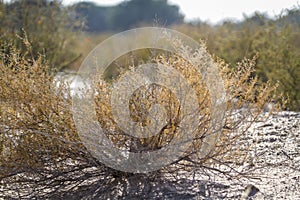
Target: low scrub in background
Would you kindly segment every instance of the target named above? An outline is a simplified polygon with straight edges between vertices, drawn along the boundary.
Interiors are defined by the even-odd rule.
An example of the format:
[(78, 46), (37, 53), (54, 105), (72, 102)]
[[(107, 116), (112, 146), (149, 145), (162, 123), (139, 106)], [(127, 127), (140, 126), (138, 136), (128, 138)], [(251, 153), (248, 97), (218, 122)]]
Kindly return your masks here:
[[(300, 14), (299, 6), (292, 9), (286, 10), (273, 19), (262, 13), (255, 13), (251, 16), (246, 16), (241, 22), (227, 21), (217, 25), (213, 25), (199, 21), (177, 25), (168, 24), (172, 28), (180, 31), (197, 40), (204, 40), (211, 54), (223, 59), (233, 67), (245, 58), (250, 58), (257, 55), (256, 74), (262, 83), (269, 81), (273, 84), (278, 84), (278, 94), (283, 93), (288, 100), (285, 109), (300, 111), (300, 93), (299, 89), (300, 81), (300, 22), (299, 18)], [(1, 50), (9, 54), (7, 46), (12, 45), (28, 56), (37, 58), (40, 54), (45, 56), (49, 66), (53, 69), (58, 70), (71, 69), (75, 70), (79, 68), (81, 63), (87, 54), (98, 44), (110, 35), (115, 29), (110, 29), (94, 31), (89, 31), (94, 25), (86, 22), (95, 20), (100, 16), (92, 14), (98, 10), (102, 12), (103, 8), (93, 4), (82, 2), (69, 7), (63, 6), (61, 1), (16, 0), (9, 3), (0, 2), (0, 44)], [(164, 24), (159, 17), (155, 18), (149, 13), (143, 17), (125, 27), (121, 30), (137, 27), (142, 24)], [(115, 10), (115, 15), (119, 14), (120, 9), (127, 6), (131, 9), (137, 7), (144, 10), (143, 5), (137, 1), (128, 2), (118, 5), (119, 11)], [(159, 2), (164, 5), (164, 9), (168, 10), (180, 19), (184, 17), (178, 13), (178, 8), (170, 6), (165, 2)], [(26, 44), (21, 40), (26, 37), (32, 48), (27, 52)], [(131, 18), (135, 18), (137, 14), (132, 13)], [(161, 4), (151, 3), (155, 7)], [(125, 21), (130, 16), (123, 16)], [(87, 31), (79, 33), (78, 29)], [(177, 24), (182, 21), (175, 20)]]
[[(72, 9), (63, 6), (61, 1), (56, 0), (52, 1), (44, 0), (14, 0), (9, 3), (4, 3), (0, 0), (0, 50), (8, 54), (10, 49), (8, 46), (15, 46), (23, 55), (29, 59), (33, 57), (36, 59), (40, 56), (45, 56), (49, 65), (51, 70), (61, 70), (65, 68), (75, 61), (81, 55), (74, 51), (73, 47), (77, 30), (79, 30), (81, 26), (79, 21), (72, 17)], [(30, 42), (30, 49), (27, 48)]]
[(206, 41), (209, 51), (213, 54), (223, 59), (233, 67), (236, 62), (239, 62), (245, 58), (249, 58), (258, 55), (255, 74), (258, 76), (260, 82), (265, 82), (269, 81), (273, 84), (279, 84), (278, 92), (283, 93), (289, 100), (286, 109), (300, 111), (300, 46), (300, 11), (298, 7), (284, 12), (279, 16), (274, 19), (269, 19), (265, 14), (255, 13), (252, 17), (247, 17), (241, 22), (237, 23), (229, 21), (217, 26), (211, 26), (205, 23), (193, 24), (187, 24), (174, 27), (176, 29), (187, 34), (197, 40), (202, 39)]

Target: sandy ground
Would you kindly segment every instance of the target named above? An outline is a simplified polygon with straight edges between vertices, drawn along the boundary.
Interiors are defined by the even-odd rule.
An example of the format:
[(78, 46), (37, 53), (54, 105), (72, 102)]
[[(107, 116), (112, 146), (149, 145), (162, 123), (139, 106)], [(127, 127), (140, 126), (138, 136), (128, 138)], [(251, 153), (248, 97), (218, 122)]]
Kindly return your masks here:
[(256, 123), (253, 128), (254, 139), (257, 140), (257, 144), (253, 151), (253, 163), (258, 166), (267, 166), (266, 168), (258, 169), (256, 173), (257, 173), (263, 177), (260, 182), (256, 183), (256, 186), (261, 192), (257, 194), (257, 199), (300, 199), (300, 113), (281, 112), (274, 115), (266, 122), (262, 123)]
[[(243, 179), (231, 181), (231, 180), (219, 178), (215, 178), (215, 182), (223, 186), (215, 187), (208, 189), (203, 189), (202, 194), (193, 199), (253, 199), (257, 200), (264, 199), (281, 199), (300, 200), (300, 113), (290, 112), (280, 112), (273, 114), (266, 122), (255, 122), (248, 131), (247, 137), (244, 138), (245, 142), (252, 141), (254, 145), (246, 162), (241, 166), (236, 166), (236, 168), (248, 168), (251, 172), (253, 180), (243, 178)], [(247, 186), (250, 191), (250, 195), (246, 195)]]
[[(191, 199), (199, 200), (202, 199), (251, 199), (255, 200), (266, 199), (279, 199), (300, 200), (300, 113), (292, 112), (280, 112), (272, 115), (266, 121), (256, 122), (251, 126), (241, 144), (251, 142), (253, 146), (246, 161), (242, 164), (234, 166), (237, 170), (246, 169), (250, 172), (251, 178), (230, 179), (212, 174), (208, 176), (211, 180), (204, 177), (202, 172), (196, 173), (197, 179), (193, 173), (193, 180), (186, 178), (181, 180), (180, 178), (173, 181), (169, 178), (169, 182), (150, 183), (151, 188), (144, 193), (139, 189), (138, 183), (143, 181), (143, 177), (137, 178), (137, 186), (132, 188), (137, 190), (136, 195), (118, 198), (115, 199)], [(87, 196), (93, 192), (87, 190), (85, 194), (82, 190), (69, 195), (65, 199), (95, 199)], [(4, 194), (7, 198), (12, 195)], [(0, 185), (0, 195), (1, 193), (1, 183)]]

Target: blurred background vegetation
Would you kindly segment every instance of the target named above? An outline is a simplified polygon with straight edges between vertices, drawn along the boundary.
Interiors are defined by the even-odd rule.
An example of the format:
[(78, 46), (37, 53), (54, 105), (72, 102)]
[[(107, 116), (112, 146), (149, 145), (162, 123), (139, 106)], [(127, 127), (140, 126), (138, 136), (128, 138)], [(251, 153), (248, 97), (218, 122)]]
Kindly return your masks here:
[[(125, 1), (115, 6), (107, 7), (100, 6), (94, 3), (82, 1), (70, 6), (65, 6), (61, 0), (18, 0), (6, 1), (0, 0), (0, 51), (9, 53), (11, 46), (15, 46), (22, 53), (29, 58), (36, 58), (42, 55), (52, 71), (77, 70), (85, 57), (97, 44), (114, 33), (132, 28), (144, 26), (158, 26), (169, 27), (181, 31), (198, 41), (203, 40), (207, 43), (208, 49), (216, 58), (220, 58), (229, 63), (234, 71), (237, 62), (242, 61), (245, 57), (250, 58), (257, 56), (256, 73), (261, 83), (269, 81), (279, 85), (278, 92), (284, 94), (289, 101), (285, 109), (300, 111), (300, 8), (296, 6), (292, 9), (284, 11), (275, 18), (269, 18), (266, 14), (257, 12), (249, 16), (245, 16), (243, 20), (238, 22), (232, 21), (224, 21), (220, 24), (214, 25), (202, 21), (184, 22), (184, 16), (176, 5), (170, 5), (167, 0), (133, 0)], [(29, 47), (30, 52), (26, 51)]]

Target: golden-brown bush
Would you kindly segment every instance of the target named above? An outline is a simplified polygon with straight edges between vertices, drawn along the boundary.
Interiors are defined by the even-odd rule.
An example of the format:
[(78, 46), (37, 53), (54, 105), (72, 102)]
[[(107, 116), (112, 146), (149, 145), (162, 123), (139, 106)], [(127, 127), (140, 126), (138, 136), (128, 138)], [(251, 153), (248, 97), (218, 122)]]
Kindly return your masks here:
[[(94, 159), (81, 142), (75, 127), (72, 114), (72, 100), (68, 84), (62, 80), (58, 83), (53, 74), (50, 73), (42, 58), (28, 60), (21, 56), (17, 50), (11, 49), (9, 55), (1, 55), (6, 57), (8, 62), (0, 62), (0, 129), (1, 133), (0, 142), (1, 157), (0, 162), (0, 184), (4, 186), (2, 198), (14, 197), (9, 191), (21, 190), (19, 197), (30, 197), (49, 198), (80, 193), (100, 198), (106, 198), (119, 194), (115, 191), (123, 190), (123, 197), (129, 196), (132, 178), (139, 175), (110, 169)], [(219, 72), (223, 76), (226, 92), (226, 112), (222, 133), (212, 152), (203, 158), (199, 153), (204, 139), (209, 134), (207, 130), (211, 119), (211, 95), (208, 91), (202, 77), (191, 63), (177, 55), (164, 54), (155, 56), (149, 61), (172, 67), (180, 72), (196, 92), (199, 108), (198, 112), (203, 116), (193, 135), (195, 139), (185, 154), (171, 165), (158, 171), (146, 174), (149, 179), (156, 177), (163, 178), (162, 174), (171, 174), (179, 178), (180, 170), (191, 171), (212, 166), (211, 170), (216, 169), (221, 173), (225, 173), (214, 164), (241, 163), (245, 159), (249, 146), (240, 148), (236, 145), (247, 129), (262, 111), (264, 105), (272, 100), (275, 87), (259, 83), (253, 75), (255, 63), (255, 59), (245, 60), (237, 65), (236, 70), (229, 67), (222, 61), (218, 61)], [(96, 80), (98, 93), (95, 97), (98, 120), (106, 132), (107, 136), (119, 147), (126, 147), (133, 151), (139, 151), (157, 150), (166, 145), (175, 137), (180, 126), (180, 105), (171, 91), (164, 87), (154, 84), (141, 88), (133, 94), (130, 100), (131, 120), (137, 121), (144, 125), (149, 124), (149, 118), (146, 114), (152, 104), (160, 104), (165, 107), (168, 124), (155, 136), (143, 139), (130, 137), (118, 128), (113, 118), (110, 103), (110, 85), (119, 78), (115, 77), (112, 81)], [(204, 55), (195, 54), (189, 56), (194, 59), (199, 59)], [(134, 71), (136, 67), (132, 61), (132, 66), (123, 72), (130, 70)], [(245, 128), (240, 129), (244, 122), (250, 122)], [(28, 191), (29, 186), (36, 188), (33, 192)], [(130, 139), (131, 143), (125, 142)]]

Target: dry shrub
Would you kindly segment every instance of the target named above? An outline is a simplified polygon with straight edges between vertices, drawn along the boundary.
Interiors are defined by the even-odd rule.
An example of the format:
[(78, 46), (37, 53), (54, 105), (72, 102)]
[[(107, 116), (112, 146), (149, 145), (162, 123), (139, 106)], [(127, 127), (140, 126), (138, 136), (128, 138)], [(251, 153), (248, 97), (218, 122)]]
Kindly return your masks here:
[[(11, 54), (5, 56), (9, 62), (0, 62), (0, 104), (0, 126), (1, 130), (0, 145), (1, 154), (0, 165), (0, 182), (3, 186), (2, 197), (17, 197), (8, 192), (19, 191), (19, 197), (28, 198), (37, 197), (41, 198), (82, 197), (98, 198), (131, 197), (137, 187), (143, 187), (139, 197), (150, 197), (150, 192), (144, 189), (154, 180), (160, 182), (171, 181), (166, 178), (171, 175), (175, 179), (181, 179), (180, 170), (190, 173), (205, 169), (232, 176), (231, 171), (221, 170), (220, 165), (227, 166), (231, 163), (244, 163), (250, 145), (239, 145), (239, 139), (245, 136), (246, 131), (254, 121), (258, 118), (266, 103), (272, 102), (275, 87), (268, 84), (260, 84), (253, 75), (256, 58), (239, 63), (235, 71), (222, 61), (218, 61), (219, 70), (223, 77), (227, 94), (227, 109), (222, 132), (214, 150), (204, 157), (200, 155), (199, 150), (203, 144), (203, 140), (208, 134), (208, 125), (211, 119), (211, 97), (202, 80), (202, 76), (191, 63), (177, 55), (164, 54), (155, 56), (150, 59), (152, 63), (158, 63), (172, 67), (180, 72), (196, 92), (201, 120), (193, 134), (194, 138), (193, 144), (184, 155), (171, 165), (158, 171), (143, 175), (123, 172), (108, 168), (93, 158), (81, 143), (76, 130), (72, 116), (72, 106), (69, 85), (61, 80), (58, 85), (54, 77), (49, 71), (42, 58), (35, 60), (24, 59), (16, 50), (10, 50)], [(160, 104), (166, 109), (167, 124), (157, 135), (147, 138), (134, 138), (127, 135), (117, 126), (113, 118), (110, 104), (111, 86), (122, 74), (110, 81), (96, 80), (98, 93), (95, 97), (98, 119), (108, 137), (119, 147), (135, 152), (157, 150), (166, 145), (176, 136), (180, 123), (181, 116), (180, 105), (174, 94), (167, 88), (155, 84), (147, 85), (134, 92), (129, 102), (132, 120), (138, 122), (145, 126), (150, 122), (147, 113), (152, 104)], [(189, 56), (193, 59), (202, 59), (202, 55), (194, 54)], [(133, 61), (130, 71), (137, 69)], [(37, 188), (32, 191), (28, 188)]]
[(32, 168), (44, 166), (46, 159), (53, 159), (70, 157), (69, 152), (73, 149), (70, 144), (78, 139), (72, 119), (71, 108), (71, 99), (67, 90), (67, 84), (61, 83), (57, 88), (54, 82), (54, 75), (51, 74), (49, 69), (41, 57), (37, 60), (30, 60), (20, 56), (18, 51), (11, 49), (11, 54), (6, 56), (6, 63), (0, 62), (1, 85), (0, 92), (1, 105), (0, 109), (1, 123), (1, 165), (2, 169), (0, 173), (2, 176), (15, 170), (18, 171), (28, 167)]
[(227, 91), (227, 110), (223, 130), (211, 159), (220, 163), (233, 163), (238, 165), (242, 165), (248, 157), (249, 149), (254, 145), (250, 141), (246, 144), (244, 138), (247, 137), (247, 132), (251, 125), (256, 121), (265, 121), (271, 113), (280, 109), (280, 104), (274, 101), (280, 99), (275, 93), (277, 86), (269, 83), (260, 83), (257, 76), (254, 75), (255, 71), (256, 57), (252, 59), (245, 59), (241, 62), (237, 64), (236, 68), (231, 68), (223, 62), (221, 62), (223, 76), (225, 81), (225, 87)]
[[(138, 152), (150, 150), (157, 150), (168, 144), (177, 134), (180, 122), (184, 116), (181, 116), (181, 105), (174, 93), (169, 89), (164, 86), (156, 84), (145, 85), (134, 92), (129, 102), (129, 107), (131, 114), (131, 120), (135, 122), (139, 122), (141, 126), (147, 126), (150, 122), (150, 118), (156, 118), (148, 113), (152, 105), (161, 104), (166, 111), (167, 124), (154, 136), (147, 138), (136, 138), (127, 136), (118, 126), (114, 120), (111, 107), (111, 85), (121, 77), (128, 70), (123, 70), (122, 74), (112, 82), (108, 83), (104, 81), (97, 82), (99, 94), (96, 97), (98, 119), (102, 126), (108, 129), (112, 129), (112, 134), (108, 135), (115, 144), (127, 149)], [(187, 80), (197, 94), (200, 110), (195, 112), (200, 112), (202, 119), (197, 132), (193, 133), (195, 138), (199, 138), (203, 137), (208, 126), (210, 101), (209, 94), (204, 84), (201, 80), (201, 74), (197, 73), (197, 70), (187, 61), (176, 55), (167, 57), (161, 56), (156, 57), (151, 61), (157, 64), (162, 64), (166, 66), (172, 67), (180, 72)], [(133, 73), (136, 69), (133, 62), (131, 65), (130, 69)], [(134, 144), (129, 143), (134, 146), (126, 146), (127, 142), (134, 140)], [(199, 148), (199, 142), (195, 142)]]
[[(220, 159), (220, 163), (230, 162), (243, 163), (241, 159), (245, 159), (249, 146), (247, 147), (235, 144), (243, 137), (248, 129), (254, 121), (266, 119), (273, 111), (281, 109), (279, 104), (275, 102), (276, 97), (274, 93), (277, 87), (268, 83), (259, 83), (258, 78), (254, 76), (256, 60), (256, 56), (252, 59), (245, 59), (234, 68), (231, 67), (221, 60), (218, 61), (219, 70), (225, 82), (226, 94), (226, 115), (224, 121), (224, 126), (216, 147), (210, 154), (202, 159), (199, 151), (204, 138), (208, 136), (209, 132), (209, 125), (211, 118), (211, 106), (210, 95), (203, 80), (201, 75), (191, 63), (177, 55), (161, 55), (152, 59), (152, 63), (161, 64), (171, 67), (179, 71), (186, 79), (197, 95), (200, 110), (194, 111), (199, 113), (201, 120), (197, 128), (193, 135), (194, 139), (192, 148), (180, 160), (185, 162), (190, 162), (194, 167), (198, 168), (207, 162), (213, 162)], [(130, 150), (139, 152), (151, 150), (157, 150), (168, 144), (176, 135), (180, 124), (180, 119), (185, 116), (180, 116), (181, 106), (172, 92), (163, 86), (152, 84), (141, 87), (138, 91), (134, 92), (129, 102), (129, 106), (131, 113), (131, 120), (138, 122), (143, 126), (149, 125), (149, 118), (153, 118), (156, 116), (149, 116), (149, 110), (152, 104), (162, 104), (167, 113), (167, 125), (155, 136), (147, 138), (136, 138), (128, 136), (117, 125), (112, 114), (111, 102), (112, 84), (117, 81), (129, 69), (126, 69), (112, 82), (100, 81), (96, 80), (99, 92), (96, 98), (98, 120), (105, 129), (111, 129), (107, 135), (116, 145)], [(136, 67), (133, 59), (129, 70), (134, 72)], [(266, 115), (261, 116), (261, 113), (267, 111)], [(134, 140), (134, 144), (127, 142)], [(127, 55), (132, 58), (132, 55)]]

